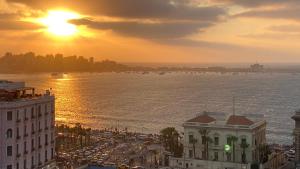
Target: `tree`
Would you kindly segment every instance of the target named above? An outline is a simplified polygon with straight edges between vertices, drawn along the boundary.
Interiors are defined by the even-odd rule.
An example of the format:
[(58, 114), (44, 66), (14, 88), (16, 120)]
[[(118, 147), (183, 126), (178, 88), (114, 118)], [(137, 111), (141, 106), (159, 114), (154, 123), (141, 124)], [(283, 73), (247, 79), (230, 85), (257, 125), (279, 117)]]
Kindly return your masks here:
[(182, 150), (181, 146), (178, 140), (179, 140), (180, 136), (177, 130), (173, 127), (168, 127), (160, 131), (162, 141), (166, 149), (167, 150), (171, 152), (174, 156), (179, 157), (181, 156), (183, 151)]
[(204, 150), (205, 154), (205, 160), (208, 160), (208, 151), (209, 147), (208, 146), (211, 141), (212, 143), (212, 139), (208, 136), (210, 131), (204, 128), (203, 128), (199, 130), (199, 132), (202, 137), (202, 142), (203, 142), (205, 146)]
[(245, 153), (246, 149), (250, 146), (249, 145), (246, 141), (242, 141), (240, 145), (240, 146), (242, 149), (242, 163), (246, 163), (246, 151)]
[(238, 140), (239, 139), (235, 136), (230, 136), (229, 139), (232, 147), (233, 157), (233, 162), (235, 162), (235, 154), (236, 156), (235, 152), (236, 154), (235, 148), (235, 144)]

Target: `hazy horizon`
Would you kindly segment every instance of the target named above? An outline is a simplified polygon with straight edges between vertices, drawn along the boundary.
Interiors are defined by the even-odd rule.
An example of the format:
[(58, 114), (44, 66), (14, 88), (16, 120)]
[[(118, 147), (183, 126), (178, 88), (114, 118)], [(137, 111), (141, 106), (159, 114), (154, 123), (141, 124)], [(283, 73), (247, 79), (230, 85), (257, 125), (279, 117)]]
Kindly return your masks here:
[(294, 0), (285, 1), (269, 0), (175, 0), (102, 0), (97, 1), (91, 0), (79, 0), (72, 2), (65, 0), (46, 0), (42, 2), (31, 0), (24, 1), (20, 0), (0, 0), (0, 31), (2, 35), (0, 39), (0, 54), (9, 51), (15, 53), (24, 53), (28, 51), (33, 51), (40, 54), (57, 53), (82, 55), (88, 57), (93, 57), (97, 60), (108, 59), (120, 62), (137, 62), (184, 63), (188, 62), (195, 63), (220, 63), (224, 62), (247, 63), (259, 62), (263, 63), (276, 62), (300, 63), (299, 39), (300, 17), (298, 8), (299, 2)]

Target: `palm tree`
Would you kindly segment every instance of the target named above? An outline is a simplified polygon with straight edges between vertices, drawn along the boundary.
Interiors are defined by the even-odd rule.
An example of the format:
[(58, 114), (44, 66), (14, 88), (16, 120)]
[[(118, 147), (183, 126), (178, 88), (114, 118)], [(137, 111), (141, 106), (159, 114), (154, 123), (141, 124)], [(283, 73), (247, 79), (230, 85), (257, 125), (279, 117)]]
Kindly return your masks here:
[(246, 163), (246, 154), (245, 150), (249, 147), (249, 145), (246, 141), (242, 141), (240, 145), (240, 147), (241, 147), (243, 151), (242, 152), (242, 163)]
[(205, 160), (209, 159), (208, 158), (208, 144), (211, 140), (212, 143), (212, 141), (208, 136), (208, 135), (210, 131), (204, 128), (203, 128), (199, 130), (199, 132), (202, 137), (202, 141), (205, 146), (204, 150), (205, 154)]
[(235, 136), (230, 136), (229, 139), (232, 147), (233, 155), (233, 162), (235, 162), (235, 144), (238, 140), (239, 139)]

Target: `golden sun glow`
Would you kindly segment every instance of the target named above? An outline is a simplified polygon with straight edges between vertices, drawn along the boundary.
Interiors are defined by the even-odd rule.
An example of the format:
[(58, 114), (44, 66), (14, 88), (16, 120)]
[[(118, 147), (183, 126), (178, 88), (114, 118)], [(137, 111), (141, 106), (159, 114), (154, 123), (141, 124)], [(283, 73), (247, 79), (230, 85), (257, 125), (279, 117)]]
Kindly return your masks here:
[(58, 36), (72, 36), (78, 33), (78, 31), (79, 31), (77, 26), (71, 23), (69, 23), (70, 20), (75, 19), (79, 19), (80, 17), (80, 15), (76, 13), (67, 11), (59, 10), (53, 10), (48, 12), (47, 16), (43, 17), (38, 20), (39, 22), (47, 27), (47, 31), (52, 34)]

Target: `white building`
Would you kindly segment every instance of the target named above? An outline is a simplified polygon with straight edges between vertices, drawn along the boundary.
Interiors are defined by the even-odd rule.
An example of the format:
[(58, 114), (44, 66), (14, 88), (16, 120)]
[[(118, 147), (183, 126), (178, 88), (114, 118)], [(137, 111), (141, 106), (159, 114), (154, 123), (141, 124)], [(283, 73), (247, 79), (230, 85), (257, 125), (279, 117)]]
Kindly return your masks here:
[(45, 94), (35, 94), (35, 88), (25, 87), (25, 83), (21, 82), (0, 81), (0, 133), (1, 137), (0, 142), (0, 169), (26, 169), (47, 168), (51, 168), (55, 163), (54, 159), (55, 153), (55, 110), (54, 106), (55, 100), (54, 95), (51, 94), (50, 91), (46, 91)]
[(262, 116), (245, 116), (231, 115), (227, 116), (222, 113), (215, 113), (203, 112), (196, 117), (187, 121), (183, 124), (184, 130), (184, 136), (183, 140), (184, 148), (184, 158), (170, 158), (170, 166), (177, 168), (188, 168), (211, 169), (235, 169), (246, 168), (250, 169), (251, 164), (256, 161), (259, 161), (259, 157), (258, 146), (266, 143), (266, 122)]

